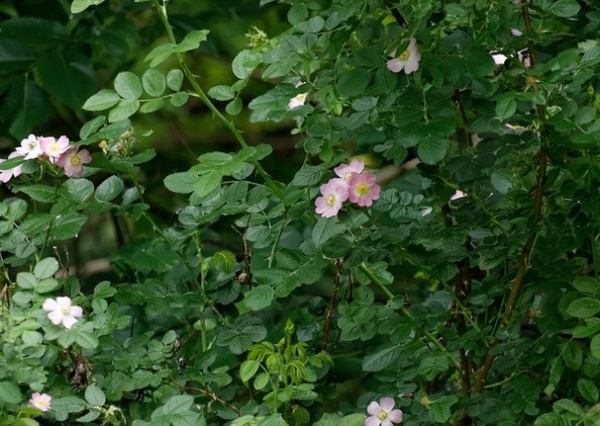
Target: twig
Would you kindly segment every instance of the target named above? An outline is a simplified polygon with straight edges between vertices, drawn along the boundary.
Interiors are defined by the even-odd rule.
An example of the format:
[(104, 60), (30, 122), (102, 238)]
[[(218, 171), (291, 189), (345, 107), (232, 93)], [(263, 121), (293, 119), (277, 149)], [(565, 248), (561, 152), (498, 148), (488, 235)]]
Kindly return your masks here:
[(229, 408), (233, 411), (239, 416), (241, 415), (241, 412), (234, 406), (221, 398), (213, 392), (211, 391), (199, 388), (183, 385), (177, 382), (171, 374), (169, 369), (169, 377), (173, 385), (175, 385), (179, 390), (183, 391), (196, 392), (208, 397), (217, 402)]

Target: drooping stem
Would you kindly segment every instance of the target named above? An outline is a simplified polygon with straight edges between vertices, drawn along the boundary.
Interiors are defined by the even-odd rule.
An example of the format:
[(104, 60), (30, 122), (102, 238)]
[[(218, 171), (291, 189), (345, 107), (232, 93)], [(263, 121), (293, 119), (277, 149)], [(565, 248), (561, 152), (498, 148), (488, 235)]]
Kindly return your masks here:
[[(232, 121), (227, 119), (210, 100), (204, 91), (198, 83), (195, 76), (186, 64), (182, 53), (176, 52), (177, 59), (185, 76), (192, 86), (193, 90), (201, 100), (209, 109), (218, 120), (222, 122), (225, 127), (232, 133), (239, 145), (244, 149), (249, 146), (242, 134), (235, 126)], [(259, 162), (254, 160), (250, 162), (254, 167), (256, 171), (262, 178), (267, 186), (276, 197), (283, 199), (284, 195), (280, 188), (267, 173)], [(170, 24), (168, 20), (168, 16), (165, 4), (159, 4), (159, 0), (152, 0), (155, 6), (165, 29), (170, 43), (176, 44), (177, 42)]]
[[(423, 335), (426, 339), (447, 356), (447, 357), (456, 369), (460, 371), (460, 364), (454, 355), (448, 351), (448, 349), (432, 334), (421, 326), (414, 318), (410, 312), (406, 307), (402, 306), (400, 309), (403, 314), (408, 318)], [(378, 286), (388, 298), (390, 300), (394, 299), (394, 295), (368, 267), (364, 262), (359, 265), (360, 270), (366, 274), (372, 282)]]

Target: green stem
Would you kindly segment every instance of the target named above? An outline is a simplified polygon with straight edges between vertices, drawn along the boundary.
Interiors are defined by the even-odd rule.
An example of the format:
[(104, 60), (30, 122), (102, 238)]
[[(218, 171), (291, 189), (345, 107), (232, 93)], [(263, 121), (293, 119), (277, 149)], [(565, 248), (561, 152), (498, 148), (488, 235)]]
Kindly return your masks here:
[[(411, 321), (428, 340), (442, 352), (444, 353), (456, 369), (460, 371), (461, 367), (459, 362), (437, 338), (427, 330), (422, 327), (412, 316), (408, 309), (403, 306), (400, 309), (403, 314)], [(391, 301), (394, 297), (393, 294), (369, 268), (368, 268), (364, 262), (359, 265), (360, 270), (368, 276), (370, 280), (378, 286)]]
[[(215, 106), (210, 100), (198, 83), (194, 75), (185, 62), (182, 54), (177, 51), (176, 56), (184, 74), (198, 96), (218, 120), (220, 120), (233, 135), (241, 147), (245, 148), (249, 146), (239, 130), (235, 126), (232, 121), (228, 120)], [(255, 168), (257, 172), (263, 179), (273, 194), (277, 196), (279, 199), (283, 199), (284, 195), (280, 188), (262, 167), (259, 162), (254, 160), (250, 162)], [(172, 28), (168, 20), (168, 16), (165, 4), (160, 5), (158, 0), (152, 0), (159, 13), (160, 18), (167, 33), (168, 38), (171, 43), (177, 44)]]

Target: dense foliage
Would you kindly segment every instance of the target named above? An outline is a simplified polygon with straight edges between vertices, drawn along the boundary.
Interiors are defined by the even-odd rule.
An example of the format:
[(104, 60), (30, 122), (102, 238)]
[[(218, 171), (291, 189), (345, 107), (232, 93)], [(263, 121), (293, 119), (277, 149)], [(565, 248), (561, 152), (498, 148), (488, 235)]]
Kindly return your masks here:
[[(27, 426), (45, 424), (164, 425), (420, 425), (599, 425), (600, 331), (599, 184), (600, 98), (600, 7), (593, 0), (280, 0), (245, 1), (239, 8), (275, 19), (283, 15), (290, 24), (272, 34), (248, 23), (246, 45), (231, 61), (231, 80), (207, 85), (197, 57), (216, 31), (189, 25), (198, 10), (188, 4), (158, 0), (60, 0), (49, 16), (27, 16), (20, 5), (1, 9), (10, 18), (0, 24), (0, 121), (11, 141), (0, 164), (3, 198), (0, 204), (0, 262), (2, 273), (0, 372), (0, 424)], [(203, 149), (197, 160), (166, 172), (157, 186), (155, 173), (169, 159), (146, 147), (157, 118), (194, 113), (205, 107), (236, 144), (220, 151)], [(96, 228), (87, 251), (110, 240), (110, 274), (86, 274), (79, 258), (81, 234)], [(245, 131), (260, 125), (290, 129), (295, 155), (282, 155), (273, 144), (252, 142)], [(178, 136), (157, 143), (174, 144)]]

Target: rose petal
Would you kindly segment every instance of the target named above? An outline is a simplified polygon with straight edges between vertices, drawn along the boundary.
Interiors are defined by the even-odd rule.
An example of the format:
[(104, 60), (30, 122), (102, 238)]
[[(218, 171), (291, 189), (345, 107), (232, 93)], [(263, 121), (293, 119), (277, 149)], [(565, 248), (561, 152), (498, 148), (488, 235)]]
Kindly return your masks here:
[(393, 410), (395, 404), (395, 400), (393, 398), (387, 397), (383, 397), (380, 401), (380, 405), (382, 409), (389, 413), (389, 412)]
[(375, 416), (371, 416), (373, 417), (368, 417), (365, 421), (365, 426), (379, 426), (381, 425), (381, 421)]
[(394, 409), (388, 413), (388, 419), (393, 422), (398, 423), (402, 422), (403, 418), (403, 412), (399, 409)]
[(63, 319), (63, 315), (61, 311), (59, 310), (55, 310), (53, 311), (48, 313), (48, 317), (51, 321), (52, 323), (56, 325), (60, 324)]
[(371, 416), (376, 416), (381, 412), (381, 408), (378, 402), (374, 401), (368, 405), (367, 410), (368, 414), (373, 415)]

